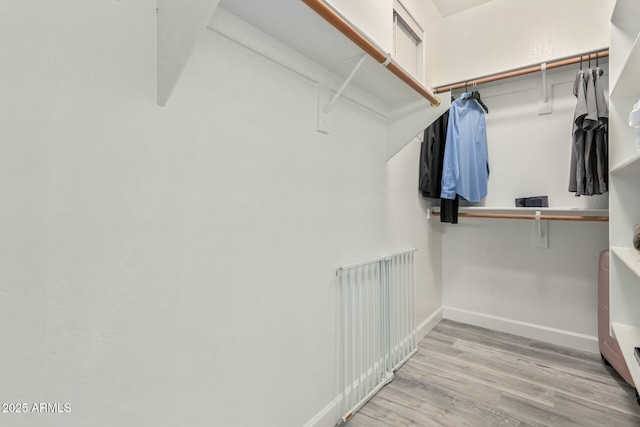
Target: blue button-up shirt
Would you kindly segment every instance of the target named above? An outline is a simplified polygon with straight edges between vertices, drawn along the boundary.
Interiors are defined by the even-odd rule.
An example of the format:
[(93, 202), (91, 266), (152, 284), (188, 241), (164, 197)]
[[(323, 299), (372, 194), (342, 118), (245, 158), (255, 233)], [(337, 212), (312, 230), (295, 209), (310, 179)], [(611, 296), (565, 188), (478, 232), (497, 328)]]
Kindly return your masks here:
[(478, 103), (472, 99), (463, 103), (463, 99), (472, 96), (466, 93), (451, 104), (444, 157), (441, 198), (446, 199), (455, 199), (456, 194), (471, 202), (477, 202), (486, 197), (489, 173), (486, 128), (484, 112)]

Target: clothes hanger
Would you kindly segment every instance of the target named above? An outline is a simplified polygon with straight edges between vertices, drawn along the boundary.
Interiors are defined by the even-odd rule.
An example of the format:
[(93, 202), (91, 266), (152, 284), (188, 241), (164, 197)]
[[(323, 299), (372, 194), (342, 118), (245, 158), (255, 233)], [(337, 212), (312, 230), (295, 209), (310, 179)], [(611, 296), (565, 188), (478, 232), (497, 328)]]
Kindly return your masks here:
[(481, 96), (478, 90), (477, 89), (477, 84), (474, 80), (473, 85), (473, 87), (477, 90), (473, 90), (470, 97), (464, 98), (463, 102), (465, 102), (469, 100), (474, 100), (484, 109), (485, 113), (489, 114), (489, 110), (488, 108), (483, 102), (481, 98)]
[(578, 94), (579, 76), (582, 74), (584, 77), (583, 64), (583, 55), (581, 55), (580, 58), (580, 67), (575, 79), (573, 87), (573, 93), (577, 98)]
[(599, 52), (596, 52), (596, 69), (598, 73), (598, 76), (602, 76), (604, 74), (604, 70), (603, 69), (599, 67)]

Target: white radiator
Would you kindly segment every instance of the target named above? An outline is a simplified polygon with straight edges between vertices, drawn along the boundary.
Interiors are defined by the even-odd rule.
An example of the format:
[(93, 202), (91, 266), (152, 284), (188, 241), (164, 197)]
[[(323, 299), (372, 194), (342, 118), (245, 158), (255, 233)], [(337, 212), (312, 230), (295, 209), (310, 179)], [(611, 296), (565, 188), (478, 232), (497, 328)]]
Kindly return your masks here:
[(417, 351), (415, 320), (415, 296), (414, 249), (382, 258), (339, 268), (337, 272), (339, 278), (341, 291), (341, 341), (342, 351), (341, 374), (342, 381), (341, 386), (342, 397), (340, 410), (343, 415), (338, 424), (345, 422), (385, 385), (393, 379), (394, 372)]

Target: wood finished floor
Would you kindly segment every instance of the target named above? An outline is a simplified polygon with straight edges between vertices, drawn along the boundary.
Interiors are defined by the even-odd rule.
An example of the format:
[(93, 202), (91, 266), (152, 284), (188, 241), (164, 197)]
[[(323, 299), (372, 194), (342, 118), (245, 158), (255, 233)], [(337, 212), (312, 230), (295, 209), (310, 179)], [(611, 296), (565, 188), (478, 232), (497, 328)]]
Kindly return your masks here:
[(612, 368), (603, 366), (599, 356), (499, 332), (450, 321), (443, 320), (419, 344), (419, 352), (397, 372), (394, 380), (385, 387), (350, 420), (348, 427), (428, 426), (449, 427), (543, 426), (554, 427), (640, 427), (640, 407), (636, 402), (634, 389), (626, 384)]

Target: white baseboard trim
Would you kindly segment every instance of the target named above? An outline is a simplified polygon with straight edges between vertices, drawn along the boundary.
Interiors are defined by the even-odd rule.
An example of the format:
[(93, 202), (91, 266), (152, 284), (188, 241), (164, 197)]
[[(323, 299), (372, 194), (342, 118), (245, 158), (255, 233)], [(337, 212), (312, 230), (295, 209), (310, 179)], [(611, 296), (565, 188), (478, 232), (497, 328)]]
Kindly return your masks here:
[(417, 327), (417, 331), (416, 336), (418, 342), (422, 340), (440, 321), (443, 317), (443, 311), (442, 307), (440, 307)]
[[(334, 427), (336, 423), (344, 414), (338, 413), (342, 397), (341, 394), (332, 401), (309, 421), (303, 427)], [(426, 319), (417, 327), (416, 336), (418, 342), (428, 334), (440, 321), (443, 317), (443, 312), (442, 308), (439, 308)]]
[(305, 427), (334, 427), (337, 422), (343, 414), (337, 414), (340, 407), (340, 403), (342, 400), (342, 396), (340, 395), (331, 402), (315, 416), (303, 426)]
[(443, 309), (443, 318), (499, 331), (513, 334), (537, 340), (598, 354), (599, 352), (598, 337), (574, 332), (515, 320), (457, 308), (444, 306)]

